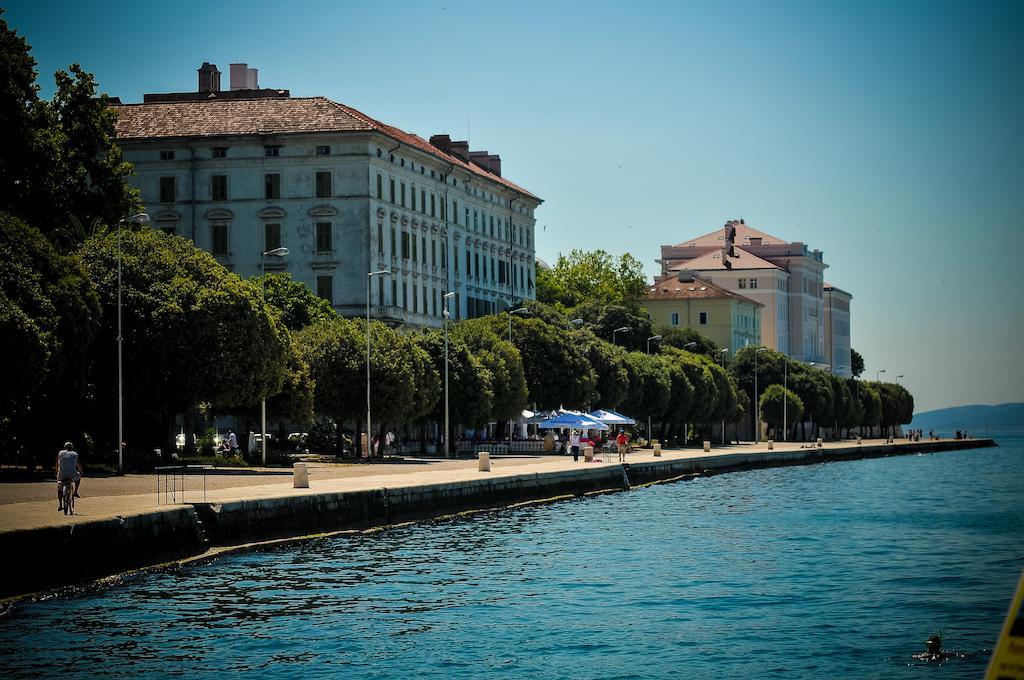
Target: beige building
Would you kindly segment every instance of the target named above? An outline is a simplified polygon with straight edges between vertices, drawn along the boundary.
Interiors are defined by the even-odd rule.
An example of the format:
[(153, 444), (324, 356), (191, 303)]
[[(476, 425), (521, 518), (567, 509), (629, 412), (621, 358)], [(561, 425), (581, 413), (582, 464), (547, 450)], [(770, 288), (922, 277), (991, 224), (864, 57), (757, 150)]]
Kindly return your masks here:
[(789, 242), (751, 227), (742, 220), (731, 220), (721, 229), (675, 245), (662, 246), (660, 262), (663, 276), (681, 273), (707, 281), (761, 303), (764, 307), (761, 337), (762, 344), (802, 361), (830, 365), (824, 314), (824, 287), (823, 272), (827, 268), (821, 251), (812, 249), (800, 242)]
[(682, 275), (659, 278), (649, 289), (643, 303), (650, 316), (655, 328), (665, 327), (676, 328), (690, 327), (711, 339), (722, 349), (728, 349), (732, 353), (747, 345), (759, 345), (761, 341), (761, 311), (763, 304), (708, 281)]
[(853, 295), (829, 283), (824, 283), (825, 334), (828, 361), (832, 364), (834, 374), (845, 378), (852, 377), (852, 371), (850, 329), (850, 305)]

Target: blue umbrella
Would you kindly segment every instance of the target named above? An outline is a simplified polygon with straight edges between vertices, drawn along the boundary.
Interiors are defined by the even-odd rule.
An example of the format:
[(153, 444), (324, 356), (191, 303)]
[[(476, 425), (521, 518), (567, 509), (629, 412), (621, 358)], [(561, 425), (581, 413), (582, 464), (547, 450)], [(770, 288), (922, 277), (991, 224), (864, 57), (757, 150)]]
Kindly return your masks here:
[(564, 428), (587, 429), (606, 430), (610, 428), (603, 423), (583, 414), (563, 413), (539, 423), (539, 427), (547, 429)]

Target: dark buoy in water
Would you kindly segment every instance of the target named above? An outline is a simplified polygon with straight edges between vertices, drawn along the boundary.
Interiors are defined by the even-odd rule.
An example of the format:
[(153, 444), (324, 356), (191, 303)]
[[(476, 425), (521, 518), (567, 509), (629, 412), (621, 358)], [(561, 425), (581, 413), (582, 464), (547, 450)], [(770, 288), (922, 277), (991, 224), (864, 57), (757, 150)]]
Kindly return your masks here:
[(964, 658), (966, 654), (953, 650), (947, 650), (942, 648), (942, 638), (941, 633), (930, 636), (925, 642), (926, 648), (925, 652), (913, 655), (913, 659), (930, 663), (942, 663), (954, 658)]

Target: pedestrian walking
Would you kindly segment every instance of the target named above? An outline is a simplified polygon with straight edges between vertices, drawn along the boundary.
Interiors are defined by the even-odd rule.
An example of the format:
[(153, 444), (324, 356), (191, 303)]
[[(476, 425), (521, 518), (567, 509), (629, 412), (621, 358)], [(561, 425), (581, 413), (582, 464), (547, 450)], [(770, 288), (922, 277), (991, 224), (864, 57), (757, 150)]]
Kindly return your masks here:
[(624, 431), (620, 429), (616, 441), (618, 450), (619, 462), (624, 464), (626, 457), (626, 453), (629, 440)]
[(574, 462), (578, 462), (579, 453), (580, 447), (580, 435), (577, 431), (573, 430), (570, 437), (570, 446), (574, 461)]

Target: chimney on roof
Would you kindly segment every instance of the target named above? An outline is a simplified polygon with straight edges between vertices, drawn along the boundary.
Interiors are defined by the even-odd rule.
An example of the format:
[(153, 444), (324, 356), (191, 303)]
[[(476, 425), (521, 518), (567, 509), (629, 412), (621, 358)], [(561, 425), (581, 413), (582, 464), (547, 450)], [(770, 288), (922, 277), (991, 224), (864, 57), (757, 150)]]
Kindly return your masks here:
[(243, 90), (258, 90), (258, 70), (254, 68), (248, 68), (247, 63), (232, 63), (230, 66), (230, 88), (232, 91)]
[(455, 156), (468, 163), (470, 159), (469, 145), (468, 141), (451, 141), (451, 149), (450, 153)]
[(430, 136), (430, 144), (441, 151), (447, 154), (451, 154), (451, 140), (449, 135), (445, 134), (439, 134)]
[(198, 74), (198, 92), (205, 93), (219, 92), (221, 88), (220, 79), (221, 73), (215, 65), (208, 62), (203, 62), (202, 66), (197, 70)]
[(501, 175), (501, 160), (500, 155), (490, 155), (489, 157), (490, 169), (492, 173), (500, 177)]
[(472, 162), (491, 173), (500, 176), (501, 174), (501, 167), (500, 156), (491, 154), (487, 151), (471, 151), (468, 156)]
[(686, 269), (682, 269), (678, 271), (677, 276), (678, 281), (682, 283), (687, 283), (695, 281), (696, 273), (694, 270)]

